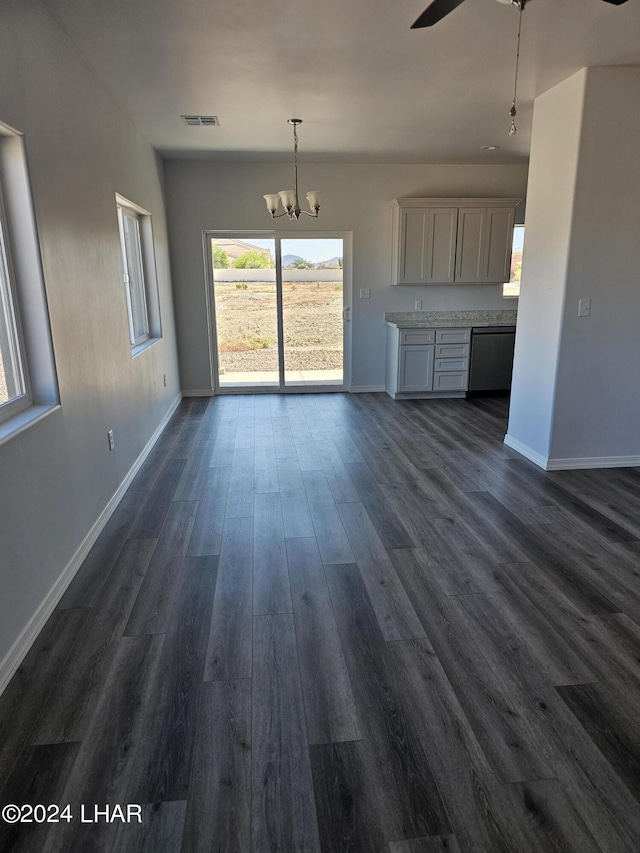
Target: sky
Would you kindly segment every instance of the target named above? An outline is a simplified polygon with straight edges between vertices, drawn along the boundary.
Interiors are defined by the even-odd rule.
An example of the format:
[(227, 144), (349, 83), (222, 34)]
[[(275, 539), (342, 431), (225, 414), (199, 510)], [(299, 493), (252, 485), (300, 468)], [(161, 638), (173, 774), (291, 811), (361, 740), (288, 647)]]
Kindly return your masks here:
[[(287, 238), (281, 240), (281, 251), (283, 256), (290, 254), (297, 255), (310, 262), (315, 263), (343, 256), (343, 239), (325, 238)], [(275, 257), (275, 241), (271, 239), (250, 238), (245, 241), (261, 248), (268, 248)]]
[(522, 251), (523, 246), (524, 234), (524, 225), (516, 225), (514, 228), (514, 234), (513, 245), (512, 247), (514, 251)]

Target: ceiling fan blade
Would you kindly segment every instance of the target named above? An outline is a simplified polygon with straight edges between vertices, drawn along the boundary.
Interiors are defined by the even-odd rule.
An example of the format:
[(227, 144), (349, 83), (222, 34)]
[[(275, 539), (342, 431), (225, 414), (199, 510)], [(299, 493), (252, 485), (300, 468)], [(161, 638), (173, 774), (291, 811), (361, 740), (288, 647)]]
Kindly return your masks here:
[[(434, 0), (412, 25), (411, 29), (427, 27), (434, 25), (460, 5), (465, 0)], [(616, 0), (610, 0), (610, 2), (616, 2)]]
[(606, 0), (604, 1), (615, 5), (621, 5), (626, 2), (628, 1), (626, 0)]

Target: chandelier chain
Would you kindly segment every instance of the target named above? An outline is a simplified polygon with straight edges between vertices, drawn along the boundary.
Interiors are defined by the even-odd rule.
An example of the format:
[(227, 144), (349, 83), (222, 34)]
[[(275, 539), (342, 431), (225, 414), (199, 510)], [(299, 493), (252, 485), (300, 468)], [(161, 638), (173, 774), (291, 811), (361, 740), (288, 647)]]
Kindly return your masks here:
[(298, 195), (298, 143), (297, 124), (293, 122), (294, 148), (294, 185), (296, 208), (299, 208)]

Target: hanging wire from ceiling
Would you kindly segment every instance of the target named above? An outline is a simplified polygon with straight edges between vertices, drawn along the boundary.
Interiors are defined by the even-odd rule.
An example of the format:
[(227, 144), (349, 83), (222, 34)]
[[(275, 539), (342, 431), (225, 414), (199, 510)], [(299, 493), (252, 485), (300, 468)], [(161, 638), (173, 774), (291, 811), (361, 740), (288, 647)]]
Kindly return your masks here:
[(514, 85), (513, 99), (511, 108), (509, 112), (511, 119), (511, 124), (507, 133), (512, 136), (516, 134), (517, 130), (515, 122), (515, 118), (517, 113), (516, 105), (520, 52), (520, 47), (522, 27), (522, 16), (525, 6), (526, 0), (519, 0), (514, 4), (518, 6), (519, 14), (519, 20), (517, 40)]

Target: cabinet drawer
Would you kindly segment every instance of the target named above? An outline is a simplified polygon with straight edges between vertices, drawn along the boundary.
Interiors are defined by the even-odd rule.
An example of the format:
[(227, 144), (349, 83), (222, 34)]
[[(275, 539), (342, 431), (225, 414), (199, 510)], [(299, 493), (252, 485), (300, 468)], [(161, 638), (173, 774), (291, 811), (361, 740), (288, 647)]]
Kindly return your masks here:
[(459, 390), (464, 391), (467, 389), (468, 375), (467, 371), (453, 372), (438, 372), (434, 373), (433, 386), (433, 391)]
[(459, 344), (436, 344), (435, 349), (435, 358), (465, 358), (469, 356), (470, 352), (470, 344), (466, 343)]
[(436, 343), (466, 343), (470, 342), (471, 328), (457, 329), (442, 329), (436, 330)]
[(408, 329), (400, 330), (400, 344), (403, 345), (419, 344), (426, 345), (435, 343), (435, 330), (415, 329)]
[(436, 358), (434, 364), (434, 368), (436, 372), (448, 372), (452, 371), (457, 372), (468, 372), (469, 360), (468, 358)]

